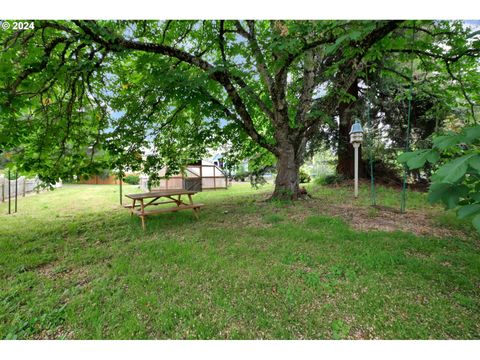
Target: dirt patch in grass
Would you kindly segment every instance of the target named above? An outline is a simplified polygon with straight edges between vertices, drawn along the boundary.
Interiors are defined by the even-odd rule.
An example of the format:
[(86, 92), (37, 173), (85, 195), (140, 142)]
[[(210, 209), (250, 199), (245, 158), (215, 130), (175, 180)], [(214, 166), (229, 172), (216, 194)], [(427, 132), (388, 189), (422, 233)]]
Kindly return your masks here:
[(354, 206), (347, 203), (342, 205), (329, 205), (328, 209), (320, 209), (321, 212), (326, 215), (338, 216), (342, 218), (354, 228), (364, 231), (374, 230), (385, 231), (401, 231), (410, 232), (421, 236), (432, 235), (438, 237), (449, 237), (451, 236), (465, 238), (466, 234), (458, 230), (439, 226), (435, 222), (432, 215), (424, 211), (409, 210), (405, 213), (401, 213), (396, 209), (392, 209), (385, 207), (366, 207)]
[(63, 325), (62, 325), (52, 329), (46, 329), (39, 333), (34, 335), (33, 338), (35, 340), (49, 340), (70, 339), (74, 339), (74, 331), (70, 329), (69, 329)]
[[(302, 222), (308, 217), (314, 215), (322, 215), (338, 217), (354, 228), (363, 231), (369, 231), (373, 230), (390, 232), (397, 231), (409, 232), (421, 236), (454, 237), (467, 238), (469, 235), (460, 230), (440, 225), (435, 220), (435, 212), (423, 210), (409, 210), (405, 213), (401, 213), (398, 209), (380, 206), (375, 207), (349, 204), (336, 204), (326, 199), (318, 199), (314, 198), (286, 204), (279, 209), (273, 209), (263, 199), (255, 202), (258, 211), (250, 213), (239, 212), (237, 207), (230, 205), (224, 205), (221, 209), (222, 213), (216, 221), (221, 223), (225, 222), (234, 227), (270, 228), (275, 225), (265, 220), (264, 214), (281, 214), (287, 221)], [(231, 222), (233, 217), (235, 221)]]
[[(354, 228), (363, 231), (369, 231), (374, 230), (391, 232), (396, 231), (410, 232), (421, 236), (454, 237), (467, 238), (469, 235), (460, 230), (450, 228), (446, 226), (444, 228), (435, 221), (435, 211), (409, 210), (405, 213), (400, 213), (397, 209), (386, 207), (376, 207), (346, 204), (335, 204), (325, 199), (312, 199), (302, 200), (285, 206), (282, 212), (288, 220), (298, 223), (313, 215), (322, 215), (338, 217)], [(260, 224), (261, 220), (258, 215), (252, 214), (248, 225), (267, 226), (271, 224)], [(262, 203), (258, 202), (259, 211), (262, 207)]]
[(40, 267), (34, 270), (39, 274), (49, 279), (55, 280), (59, 279), (63, 279), (75, 282), (77, 286), (82, 287), (91, 281), (90, 276), (88, 268), (84, 266), (73, 268), (67, 268), (62, 266), (57, 262), (51, 262)]
[(55, 277), (55, 269), (57, 266), (58, 265), (57, 262), (51, 262), (46, 264), (45, 264), (35, 269), (35, 272), (50, 279), (56, 278)]
[[(375, 177), (375, 183), (377, 186), (380, 185), (386, 188), (390, 188), (398, 191), (402, 190), (403, 185), (401, 179), (393, 179), (390, 177)], [(354, 179), (347, 179), (340, 182), (333, 184), (329, 184), (321, 185), (330, 188), (338, 188), (349, 187), (353, 188), (354, 184)], [(429, 183), (415, 183), (413, 184), (407, 184), (408, 190), (420, 192), (428, 192)], [(359, 185), (363, 185), (369, 188), (370, 184), (370, 179), (359, 179)]]

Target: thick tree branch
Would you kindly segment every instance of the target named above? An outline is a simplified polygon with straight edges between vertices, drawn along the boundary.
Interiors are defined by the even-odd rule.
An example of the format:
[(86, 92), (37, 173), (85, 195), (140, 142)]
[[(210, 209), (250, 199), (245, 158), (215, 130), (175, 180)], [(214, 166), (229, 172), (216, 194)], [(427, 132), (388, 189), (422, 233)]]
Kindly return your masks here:
[[(338, 105), (343, 92), (347, 90), (357, 78), (359, 72), (363, 69), (362, 61), (363, 57), (367, 54), (369, 49), (399, 27), (403, 21), (393, 20), (395, 21), (388, 21), (375, 29), (362, 39), (351, 43), (350, 45), (358, 49), (355, 55), (344, 63), (339, 70), (333, 81), (332, 86), (335, 90), (333, 93), (326, 97), (321, 99), (323, 114), (332, 114)], [(298, 136), (311, 136), (315, 133), (317, 126), (324, 117), (318, 116), (312, 118), (307, 122)], [(330, 56), (330, 58), (337, 58), (339, 53), (344, 53), (341, 49), (337, 53)], [(330, 61), (327, 59), (324, 63), (333, 63), (334, 60)]]
[(406, 53), (410, 54), (423, 55), (432, 58), (450, 62), (455, 62), (459, 60), (464, 56), (473, 57), (478, 57), (480, 54), (480, 49), (469, 49), (456, 55), (450, 56), (446, 54), (434, 53), (428, 51), (417, 49), (389, 49), (388, 52), (391, 53)]
[(272, 144), (266, 142), (265, 138), (259, 134), (255, 128), (246, 124), (234, 113), (226, 106), (220, 101), (206, 90), (202, 88), (201, 90), (202, 92), (212, 104), (219, 108), (225, 115), (227, 119), (229, 119), (233, 121), (241, 127), (254, 141), (262, 147), (266, 149), (276, 155), (278, 155), (278, 152)]
[(311, 108), (312, 98), (314, 88), (315, 84), (315, 62), (316, 58), (311, 50), (305, 53), (304, 59), (302, 83), (302, 88), (300, 92), (300, 96), (298, 106), (297, 104), (297, 109), (295, 121), (297, 125), (303, 123), (306, 115)]
[[(110, 51), (119, 51), (127, 49), (142, 51), (160, 54), (181, 60), (200, 69), (209, 74), (209, 77), (222, 85), (244, 123), (244, 128), (249, 130), (249, 134), (254, 135), (252, 138), (262, 146), (267, 143), (260, 134), (256, 131), (253, 120), (248, 111), (246, 106), (237, 90), (233, 84), (232, 79), (239, 84), (241, 88), (246, 89), (248, 93), (255, 95), (254, 99), (257, 103), (264, 111), (268, 111), (269, 116), (272, 116), (271, 112), (266, 106), (253, 92), (249, 91), (248, 85), (240, 77), (232, 76), (224, 69), (217, 68), (200, 57), (188, 53), (184, 51), (170, 46), (129, 40), (120, 37), (114, 36), (112, 40), (108, 41), (102, 38), (100, 34), (93, 30), (83, 22), (79, 21), (73, 21), (94, 40)], [(93, 25), (97, 31), (101, 32), (94, 22)]]
[(255, 64), (258, 71), (267, 89), (269, 94), (271, 94), (273, 85), (273, 79), (267, 67), (264, 55), (261, 50), (256, 37), (255, 32), (255, 25), (254, 21), (248, 21), (249, 31), (245, 30), (238, 19), (235, 24), (238, 34), (244, 37), (249, 43), (251, 47), (253, 55), (255, 59)]
[(44, 50), (44, 54), (41, 61), (31, 66), (23, 71), (13, 83), (10, 87), (11, 93), (15, 94), (17, 90), (21, 83), (31, 75), (35, 73), (38, 73), (45, 69), (49, 61), (50, 55), (57, 45), (65, 41), (67, 39), (64, 37), (57, 37), (45, 46)]

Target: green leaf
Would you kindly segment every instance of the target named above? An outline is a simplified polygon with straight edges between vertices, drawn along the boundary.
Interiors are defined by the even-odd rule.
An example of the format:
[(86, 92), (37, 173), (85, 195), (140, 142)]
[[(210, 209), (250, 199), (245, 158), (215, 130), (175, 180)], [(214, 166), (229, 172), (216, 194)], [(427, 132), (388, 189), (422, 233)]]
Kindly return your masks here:
[(437, 162), (440, 158), (440, 156), (439, 152), (433, 149), (432, 149), (427, 156), (427, 161), (433, 164)]
[(460, 199), (461, 198), (468, 196), (468, 187), (464, 185), (457, 185), (446, 183), (433, 183), (430, 188), (428, 199), (430, 203), (436, 203), (441, 201), (449, 209), (455, 208), (458, 204)]
[(421, 152), (423, 153), (417, 153), (416, 156), (413, 157), (406, 162), (407, 166), (411, 169), (415, 169), (420, 168), (424, 166), (426, 161), (427, 161), (427, 157), (425, 153)]
[(440, 158), (440, 154), (436, 150), (432, 149), (425, 150), (418, 150), (414, 152), (407, 152), (402, 154), (398, 157), (398, 161), (402, 163), (406, 163), (407, 167), (411, 169), (415, 169), (423, 167), (427, 161), (431, 163), (437, 162)]
[(431, 203), (436, 203), (441, 201), (444, 195), (445, 191), (449, 189), (451, 186), (450, 184), (440, 183), (435, 183), (430, 186), (428, 197), (428, 201)]
[(352, 31), (350, 34), (350, 38), (353, 40), (357, 40), (361, 38), (362, 37), (362, 33), (359, 31)]
[(475, 126), (473, 127), (467, 128), (464, 130), (465, 136), (469, 143), (474, 142), (472, 141), (480, 139), (480, 124), (479, 126)]
[(455, 159), (447, 163), (438, 169), (438, 170), (432, 178), (436, 181), (444, 183), (454, 183), (461, 179), (465, 174), (468, 168), (469, 160), (477, 154), (468, 154), (461, 157)]
[(405, 152), (398, 156), (398, 160), (400, 163), (404, 163), (408, 161), (410, 159), (415, 156), (415, 152)]
[(406, 164), (410, 169), (422, 168), (430, 155), (431, 150), (417, 150), (419, 151), (412, 152), (408, 152), (400, 155), (398, 158), (399, 161)]
[(456, 134), (458, 135), (447, 135), (436, 137), (433, 141), (434, 147), (435, 147), (441, 150), (444, 150), (450, 147), (458, 144), (464, 141), (466, 137), (460, 134)]
[(479, 233), (480, 233), (480, 214), (477, 215), (473, 218), (472, 223)]
[(464, 218), (480, 212), (480, 204), (470, 204), (468, 205), (462, 206), (458, 211), (458, 217), (459, 219), (463, 219)]
[(340, 47), (340, 43), (337, 41), (336, 43), (329, 45), (325, 48), (325, 54), (328, 55), (332, 54)]
[(480, 154), (476, 154), (475, 156), (471, 158), (469, 162), (469, 166), (476, 170), (476, 171), (480, 173)]

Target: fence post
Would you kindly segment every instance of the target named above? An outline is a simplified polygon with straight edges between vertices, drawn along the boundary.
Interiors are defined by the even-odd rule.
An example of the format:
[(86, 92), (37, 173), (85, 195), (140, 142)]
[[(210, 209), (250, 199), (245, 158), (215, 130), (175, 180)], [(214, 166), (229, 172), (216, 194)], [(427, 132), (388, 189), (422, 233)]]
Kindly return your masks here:
[(14, 210), (15, 214), (17, 212), (17, 208), (18, 192), (18, 171), (16, 168), (15, 175), (15, 212)]
[(25, 197), (26, 189), (26, 178), (24, 175), (23, 180), (23, 197)]
[(11, 173), (10, 168), (8, 171), (8, 214), (11, 214), (11, 185), (10, 181)]
[(123, 205), (122, 192), (122, 181), (123, 175), (122, 168), (120, 168), (119, 177), (119, 185), (120, 201), (120, 205)]

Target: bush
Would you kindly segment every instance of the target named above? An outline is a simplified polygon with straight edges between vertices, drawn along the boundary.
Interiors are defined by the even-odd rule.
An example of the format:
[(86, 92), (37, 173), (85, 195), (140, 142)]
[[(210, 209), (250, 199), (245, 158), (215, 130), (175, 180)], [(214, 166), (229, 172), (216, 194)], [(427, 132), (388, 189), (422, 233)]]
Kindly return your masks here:
[(135, 175), (129, 175), (124, 178), (123, 179), (124, 182), (131, 185), (138, 185), (140, 181), (140, 180), (139, 176)]
[(234, 181), (245, 182), (248, 177), (248, 173), (244, 171), (243, 171), (235, 173), (232, 177)]
[(305, 172), (306, 171), (300, 170), (299, 175), (299, 182), (302, 183), (308, 183), (312, 180), (311, 179), (310, 175)]
[(315, 179), (315, 184), (322, 185), (329, 185), (338, 184), (344, 181), (345, 179), (344, 175), (332, 174), (331, 175), (327, 175), (319, 177)]

